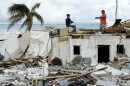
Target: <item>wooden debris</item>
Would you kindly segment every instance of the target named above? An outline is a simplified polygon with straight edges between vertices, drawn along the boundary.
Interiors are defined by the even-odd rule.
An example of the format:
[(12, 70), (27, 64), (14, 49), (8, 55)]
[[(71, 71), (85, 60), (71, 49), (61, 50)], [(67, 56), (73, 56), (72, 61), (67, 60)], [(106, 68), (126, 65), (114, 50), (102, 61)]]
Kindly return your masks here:
[(70, 74), (72, 75), (67, 75), (55, 76), (48, 77), (42, 78), (38, 78), (32, 80), (42, 80), (53, 79), (62, 78), (73, 77), (80, 76), (77, 74)]
[(42, 57), (38, 57), (36, 58), (24, 58), (18, 59), (14, 59), (10, 61), (0, 61), (0, 65), (11, 65), (19, 63), (23, 63), (28, 61), (36, 59), (36, 60), (43, 59)]

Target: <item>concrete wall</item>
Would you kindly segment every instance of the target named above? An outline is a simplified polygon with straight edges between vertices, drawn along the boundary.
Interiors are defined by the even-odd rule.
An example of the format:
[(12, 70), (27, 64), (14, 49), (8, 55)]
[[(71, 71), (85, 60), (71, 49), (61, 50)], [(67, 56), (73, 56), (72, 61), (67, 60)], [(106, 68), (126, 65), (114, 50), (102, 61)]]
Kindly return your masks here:
[(69, 41), (65, 41), (59, 42), (59, 38), (58, 37), (54, 39), (53, 38), (52, 45), (52, 56), (55, 57), (59, 57), (62, 61), (63, 65), (67, 65), (65, 64), (70, 62), (69, 57), (70, 59), (70, 52), (69, 43), (70, 45)]
[[(109, 34), (104, 34), (106, 35), (101, 34), (103, 35), (96, 35), (87, 37), (83, 39), (79, 38), (80, 39), (72, 39), (70, 36), (68, 41), (59, 42), (57, 37), (53, 41), (53, 54), (54, 58), (56, 56), (62, 59), (64, 66), (66, 63), (67, 62), (68, 63), (74, 59), (74, 57), (76, 57), (73, 53), (74, 49), (73, 51), (73, 46), (77, 46), (76, 45), (80, 46), (80, 52), (82, 53), (80, 53), (82, 57), (87, 58), (91, 58), (92, 62), (92, 65), (94, 65), (98, 63), (98, 45), (108, 45), (110, 46), (109, 50), (110, 48), (110, 61), (113, 61), (114, 57), (117, 57), (117, 45), (122, 44), (120, 45), (124, 45), (126, 55), (129, 57), (130, 57), (130, 40), (125, 38), (125, 36), (123, 36), (122, 40), (121, 37), (119, 36), (113, 36)], [(120, 38), (121, 39), (121, 43), (120, 40)]]

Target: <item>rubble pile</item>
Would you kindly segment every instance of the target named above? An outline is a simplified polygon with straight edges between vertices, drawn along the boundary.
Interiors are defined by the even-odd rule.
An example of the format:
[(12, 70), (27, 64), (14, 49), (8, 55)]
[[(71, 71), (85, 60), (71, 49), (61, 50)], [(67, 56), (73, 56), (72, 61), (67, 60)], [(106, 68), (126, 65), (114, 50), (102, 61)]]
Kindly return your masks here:
[(130, 84), (130, 65), (130, 60), (125, 58), (115, 59), (114, 62), (105, 63), (101, 63), (97, 65), (91, 66), (91, 60), (86, 58), (81, 58), (83, 57), (79, 56), (69, 63), (64, 67), (57, 64), (57, 65), (52, 64), (50, 65), (49, 66), (45, 60), (43, 61), (38, 60), (36, 61), (32, 61), (14, 65), (2, 66), (0, 70), (0, 86), (129, 86)]

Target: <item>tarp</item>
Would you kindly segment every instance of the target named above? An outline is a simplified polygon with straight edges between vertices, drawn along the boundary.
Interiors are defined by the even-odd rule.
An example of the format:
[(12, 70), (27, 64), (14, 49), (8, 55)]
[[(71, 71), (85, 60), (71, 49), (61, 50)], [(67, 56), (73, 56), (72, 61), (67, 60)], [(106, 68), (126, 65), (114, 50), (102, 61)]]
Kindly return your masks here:
[[(0, 38), (1, 42), (0, 40), (0, 53), (5, 56), (4, 61), (7, 61), (11, 59), (21, 58), (19, 57), (23, 58), (38, 57), (36, 56), (46, 57), (50, 51), (51, 49), (51, 39), (49, 39), (49, 31), (44, 32), (42, 31), (32, 31), (31, 33), (27, 31), (27, 32), (11, 31), (7, 31), (9, 32), (3, 31), (5, 32), (0, 32), (1, 37)], [(23, 35), (22, 36), (18, 38), (19, 34)], [(23, 55), (26, 50), (28, 51), (24, 54), (26, 55)]]

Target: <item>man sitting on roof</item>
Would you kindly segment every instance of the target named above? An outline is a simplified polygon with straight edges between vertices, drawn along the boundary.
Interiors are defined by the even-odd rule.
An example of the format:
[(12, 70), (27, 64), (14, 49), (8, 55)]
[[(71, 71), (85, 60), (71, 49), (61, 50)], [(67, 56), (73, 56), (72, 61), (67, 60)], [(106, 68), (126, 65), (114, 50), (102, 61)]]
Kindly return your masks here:
[(67, 14), (66, 23), (66, 27), (71, 27), (75, 29), (72, 31), (76, 32), (76, 27), (77, 26), (73, 25), (70, 24), (75, 22), (71, 21), (70, 16), (70, 14)]

